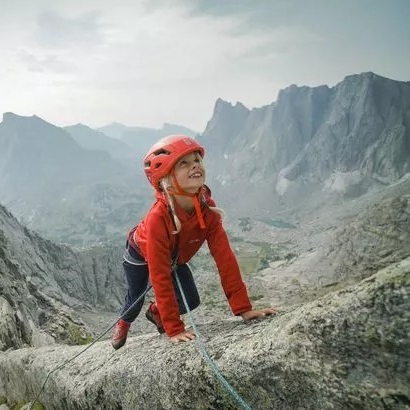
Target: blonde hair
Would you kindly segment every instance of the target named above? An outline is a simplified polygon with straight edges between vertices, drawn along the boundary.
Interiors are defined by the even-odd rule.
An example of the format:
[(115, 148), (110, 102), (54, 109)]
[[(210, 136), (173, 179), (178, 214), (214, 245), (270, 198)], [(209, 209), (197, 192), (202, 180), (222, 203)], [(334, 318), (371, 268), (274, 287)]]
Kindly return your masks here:
[(161, 179), (160, 181), (160, 185), (167, 199), (167, 201), (171, 209), (171, 211), (173, 218), (176, 230), (171, 233), (176, 234), (180, 232), (182, 226), (180, 221), (176, 214), (174, 200), (167, 189), (172, 186), (169, 181), (171, 176), (167, 175), (167, 176)]
[[(169, 188), (173, 187), (170, 181), (170, 174), (160, 180), (160, 185), (166, 197), (168, 203), (170, 207), (176, 229), (171, 234), (178, 234), (182, 227), (181, 223), (177, 215), (176, 216), (175, 204), (173, 196), (169, 192)], [(216, 207), (207, 207), (212, 211), (219, 214), (223, 220), (225, 216), (225, 211), (220, 208)]]

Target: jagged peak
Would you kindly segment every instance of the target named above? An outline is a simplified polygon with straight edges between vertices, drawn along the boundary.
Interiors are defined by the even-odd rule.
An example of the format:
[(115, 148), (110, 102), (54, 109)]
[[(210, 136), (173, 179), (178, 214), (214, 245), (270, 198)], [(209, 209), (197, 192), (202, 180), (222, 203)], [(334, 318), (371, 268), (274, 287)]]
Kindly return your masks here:
[(226, 101), (220, 98), (219, 97), (216, 101), (215, 106), (220, 106), (234, 108), (240, 107), (241, 108), (245, 108), (247, 109), (242, 103), (238, 101), (234, 104), (228, 101)]
[(244, 105), (241, 102), (237, 101), (234, 106), (231, 102), (230, 102), (223, 100), (219, 97), (216, 101), (214, 108), (214, 113), (217, 112), (226, 111), (224, 110), (244, 111), (249, 112), (250, 110)]
[[(356, 84), (359, 82), (370, 82), (379, 80), (382, 81), (394, 82), (398, 82), (398, 80), (395, 80), (382, 76), (370, 71), (355, 74), (346, 75), (343, 80), (336, 84), (334, 88), (338, 87), (342, 85), (351, 84)], [(303, 85), (299, 86), (295, 84), (292, 84), (287, 87), (279, 91), (277, 101), (285, 97), (298, 95), (302, 92), (316, 92), (316, 90), (331, 89), (326, 85), (321, 85), (314, 87)]]
[(364, 72), (356, 74), (347, 75), (343, 80), (343, 81), (347, 81), (359, 79), (373, 80), (378, 78), (386, 80), (391, 80), (386, 77), (384, 77), (374, 73), (375, 72), (367, 71), (369, 72)]
[(338, 83), (335, 87), (345, 84), (370, 83), (377, 82), (381, 82), (394, 84), (395, 83), (410, 84), (410, 81), (403, 81), (397, 80), (382, 76), (373, 72), (369, 71), (367, 72), (363, 72), (358, 74), (354, 74), (346, 76), (342, 81)]
[(321, 85), (313, 87), (307, 86), (305, 85), (299, 86), (295, 84), (291, 84), (291, 85), (283, 89), (279, 90), (277, 101), (278, 103), (281, 99), (285, 98), (299, 96), (300, 94), (313, 93), (321, 92), (329, 90), (329, 87), (326, 85)]

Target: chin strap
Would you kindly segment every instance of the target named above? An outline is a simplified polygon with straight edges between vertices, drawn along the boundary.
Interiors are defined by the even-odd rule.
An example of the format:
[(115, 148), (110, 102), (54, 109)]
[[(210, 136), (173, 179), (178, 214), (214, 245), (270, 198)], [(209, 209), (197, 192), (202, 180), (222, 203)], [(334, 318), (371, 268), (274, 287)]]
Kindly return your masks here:
[(183, 190), (180, 186), (176, 178), (175, 177), (173, 172), (171, 172), (171, 175), (175, 189), (170, 187), (166, 190), (172, 195), (178, 195), (192, 198), (195, 210), (199, 223), (200, 229), (205, 229), (206, 227), (204, 219), (202, 214), (200, 202), (199, 198), (202, 190), (202, 186), (197, 193), (190, 193)]

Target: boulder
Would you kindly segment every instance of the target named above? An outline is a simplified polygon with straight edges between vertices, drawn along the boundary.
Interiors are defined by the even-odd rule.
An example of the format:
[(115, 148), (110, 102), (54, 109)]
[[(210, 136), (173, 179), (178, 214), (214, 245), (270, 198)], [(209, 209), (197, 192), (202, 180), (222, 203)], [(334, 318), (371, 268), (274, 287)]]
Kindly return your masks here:
[[(199, 328), (209, 354), (228, 381), (253, 409), (344, 409), (348, 408), (405, 409), (410, 405), (410, 257), (389, 266), (355, 285), (327, 295), (315, 301), (284, 311), (277, 316), (251, 322), (236, 320), (215, 322)], [(239, 407), (214, 374), (195, 342), (172, 345), (165, 336), (146, 334), (131, 338), (121, 350), (114, 351), (108, 341), (97, 342), (86, 351), (57, 370), (55, 369), (82, 351), (85, 347), (57, 345), (8, 351), (0, 355), (0, 395), (7, 397), (9, 403), (34, 399), (50, 371), (55, 370), (50, 376), (40, 397), (47, 409), (145, 409), (150, 408), (173, 409), (233, 409)]]

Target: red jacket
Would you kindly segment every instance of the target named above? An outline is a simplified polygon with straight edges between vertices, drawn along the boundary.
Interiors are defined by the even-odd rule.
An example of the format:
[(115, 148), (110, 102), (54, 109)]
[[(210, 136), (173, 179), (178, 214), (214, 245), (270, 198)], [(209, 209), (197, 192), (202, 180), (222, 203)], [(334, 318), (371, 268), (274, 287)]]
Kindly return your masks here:
[(166, 201), (159, 192), (156, 196), (156, 201), (151, 207), (144, 219), (130, 231), (128, 238), (130, 245), (138, 250), (148, 263), (150, 278), (154, 291), (159, 312), (167, 335), (171, 337), (185, 331), (184, 325), (180, 318), (179, 309), (172, 283), (171, 270), (171, 263), (173, 251), (178, 241), (178, 264), (183, 264), (189, 261), (197, 252), (206, 239), (211, 254), (215, 260), (219, 273), (222, 286), (232, 311), (236, 315), (252, 309), (245, 284), (242, 280), (237, 260), (231, 248), (219, 214), (209, 209), (208, 206), (216, 206), (208, 188), (205, 193), (205, 203), (201, 207), (206, 227), (204, 230), (200, 228), (196, 213), (189, 214), (176, 204), (176, 213), (182, 224), (181, 231), (177, 234), (171, 234), (176, 229)]

